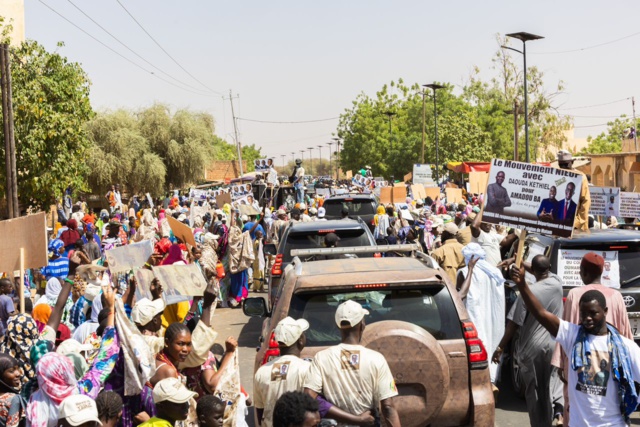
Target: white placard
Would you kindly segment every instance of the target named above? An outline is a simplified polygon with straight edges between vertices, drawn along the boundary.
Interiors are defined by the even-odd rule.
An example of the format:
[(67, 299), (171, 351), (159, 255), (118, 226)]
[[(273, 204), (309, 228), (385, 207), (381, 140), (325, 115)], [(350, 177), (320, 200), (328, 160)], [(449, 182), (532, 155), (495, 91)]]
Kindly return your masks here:
[(254, 160), (255, 171), (258, 172), (267, 172), (272, 165), (273, 165), (274, 159), (272, 158), (265, 158), (261, 159), (258, 159)]
[(194, 264), (188, 264), (186, 265), (169, 265), (156, 267), (152, 267), (153, 272), (160, 282), (163, 288), (163, 295), (167, 304), (172, 304), (180, 301), (184, 301), (185, 297), (196, 296), (203, 296), (207, 283), (198, 266)]
[(150, 240), (143, 240), (143, 241), (119, 247), (106, 251), (106, 257), (109, 269), (112, 273), (117, 273), (127, 271), (144, 266), (153, 253), (153, 242)]
[(640, 193), (625, 192), (621, 192), (620, 205), (620, 216), (624, 218), (636, 218), (640, 217)]
[(415, 184), (421, 184), (425, 187), (435, 187), (438, 185), (433, 181), (432, 174), (430, 165), (426, 164), (413, 164), (412, 182)]
[(620, 216), (620, 205), (621, 201), (620, 192), (620, 188), (614, 187), (589, 187), (591, 202), (589, 213), (595, 216), (602, 216), (606, 218), (612, 216), (616, 217)]
[(558, 259), (558, 274), (561, 278), (564, 286), (569, 286), (574, 287), (583, 285), (580, 275), (580, 266), (582, 258), (588, 253), (595, 252), (603, 257), (605, 261), (604, 269), (601, 280), (602, 284), (608, 287), (620, 289), (620, 277), (618, 255), (618, 251), (599, 251), (583, 250), (561, 249)]

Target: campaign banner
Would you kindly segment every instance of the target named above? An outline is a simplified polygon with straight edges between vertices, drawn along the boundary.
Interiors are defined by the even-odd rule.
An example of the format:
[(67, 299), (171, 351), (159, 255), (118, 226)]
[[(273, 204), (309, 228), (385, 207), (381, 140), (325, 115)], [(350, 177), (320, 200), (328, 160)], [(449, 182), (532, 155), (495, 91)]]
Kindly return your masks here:
[(230, 192), (232, 200), (236, 200), (246, 196), (250, 194), (254, 194), (252, 192), (252, 185), (248, 183), (249, 184), (242, 184), (234, 185), (230, 187)]
[(362, 188), (370, 188), (371, 185), (373, 181), (371, 177), (365, 177), (360, 174), (356, 174), (356, 175), (352, 177), (352, 185)]
[(273, 158), (264, 158), (262, 159), (258, 159), (254, 160), (255, 171), (258, 172), (268, 172), (268, 171), (273, 164), (274, 160)]
[(568, 237), (572, 235), (575, 216), (577, 212), (582, 181), (582, 175), (571, 171), (546, 166), (508, 160), (492, 159), (484, 205), (483, 222), (517, 228), (540, 234)]
[(620, 203), (620, 216), (624, 218), (636, 218), (640, 217), (640, 193), (625, 192), (621, 192)]
[(184, 301), (185, 297), (198, 296), (203, 296), (207, 285), (204, 277), (197, 264), (189, 264), (185, 265), (168, 265), (156, 267), (151, 267), (155, 276), (160, 282), (163, 288), (163, 295), (167, 304), (172, 304), (180, 301)]
[(118, 247), (107, 251), (105, 253), (109, 269), (113, 273), (123, 272), (142, 267), (149, 259), (153, 253), (153, 242), (150, 240), (144, 240), (140, 242)]
[(616, 217), (620, 216), (620, 205), (621, 201), (620, 192), (621, 194), (620, 188), (614, 187), (589, 187), (591, 200), (591, 204), (589, 213), (595, 216), (599, 216), (608, 217), (612, 216)]
[[(587, 250), (578, 250), (562, 249), (559, 254), (558, 261), (558, 274), (561, 278), (564, 286), (582, 286), (583, 283), (580, 277), (580, 266), (582, 258), (588, 253), (595, 251)], [(605, 261), (601, 282), (605, 286), (618, 289), (620, 288), (620, 279), (618, 251), (596, 251), (597, 254), (602, 256)]]
[(197, 189), (191, 188), (189, 194), (189, 198), (192, 199), (201, 199), (203, 200), (207, 198), (208, 194), (208, 190)]
[(433, 181), (432, 173), (430, 165), (426, 164), (413, 164), (413, 184), (421, 184), (425, 187), (434, 187), (438, 185)]

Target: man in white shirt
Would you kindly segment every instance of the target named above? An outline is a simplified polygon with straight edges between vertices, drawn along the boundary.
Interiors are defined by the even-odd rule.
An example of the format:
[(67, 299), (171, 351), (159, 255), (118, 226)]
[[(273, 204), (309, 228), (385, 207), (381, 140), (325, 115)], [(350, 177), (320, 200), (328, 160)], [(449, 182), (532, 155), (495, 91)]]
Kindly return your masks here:
[(279, 346), (280, 356), (262, 366), (256, 371), (254, 379), (254, 405), (257, 411), (259, 426), (272, 427), (273, 409), (279, 397), (289, 391), (302, 391), (305, 379), (311, 363), (300, 358), (300, 354), (306, 343), (306, 337), (304, 333), (309, 327), (309, 323), (304, 319), (295, 320), (290, 317), (286, 317), (278, 323), (274, 331), (274, 337)]
[(470, 225), (472, 238), (472, 242), (478, 243), (486, 253), (486, 261), (490, 263), (493, 266), (497, 266), (502, 260), (500, 250), (500, 243), (503, 238), (501, 235), (491, 232), (491, 224), (481, 222), (481, 215), (476, 215), (472, 224)]
[(335, 317), (336, 323), (341, 332), (342, 338), (341, 343), (319, 352), (315, 356), (304, 385), (306, 393), (315, 398), (320, 394), (337, 407), (351, 414), (359, 414), (382, 406), (382, 417), (386, 425), (392, 427), (400, 426), (399, 416), (394, 406), (392, 398), (398, 394), (392, 374), (383, 355), (360, 345), (365, 326), (364, 316), (370, 314), (357, 302), (349, 300), (338, 306)]
[(524, 281), (524, 268), (512, 270), (512, 276), (529, 311), (555, 338), (568, 356), (570, 366), (568, 370), (568, 390), (571, 407), (570, 426), (583, 426), (602, 425), (622, 427), (628, 425), (629, 416), (636, 408), (638, 401), (634, 382), (640, 380), (640, 348), (631, 340), (621, 335), (613, 326), (609, 326), (606, 321), (607, 305), (604, 295), (599, 290), (589, 290), (582, 295), (579, 303), (581, 324), (577, 325), (563, 320), (548, 311), (543, 307)]
[(304, 203), (304, 180), (305, 170), (302, 166), (302, 160), (297, 159), (295, 160), (296, 166), (293, 183), (294, 188), (296, 191), (296, 203)]

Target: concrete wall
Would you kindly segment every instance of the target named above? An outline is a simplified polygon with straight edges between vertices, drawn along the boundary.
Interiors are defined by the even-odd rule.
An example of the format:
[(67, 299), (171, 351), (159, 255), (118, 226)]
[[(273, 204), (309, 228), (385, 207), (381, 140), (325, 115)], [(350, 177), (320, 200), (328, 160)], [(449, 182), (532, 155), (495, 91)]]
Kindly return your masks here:
[(5, 25), (10, 23), (13, 27), (13, 31), (10, 35), (12, 45), (17, 45), (25, 40), (25, 15), (24, 0), (0, 0), (0, 16), (4, 17), (5, 21), (4, 20)]

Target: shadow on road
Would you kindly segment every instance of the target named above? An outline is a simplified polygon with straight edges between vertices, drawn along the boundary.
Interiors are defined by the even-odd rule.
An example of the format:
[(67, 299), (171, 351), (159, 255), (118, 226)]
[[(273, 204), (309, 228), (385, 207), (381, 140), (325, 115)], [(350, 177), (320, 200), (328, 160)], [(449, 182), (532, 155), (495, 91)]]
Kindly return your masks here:
[(526, 403), (524, 399), (519, 397), (513, 388), (510, 370), (503, 367), (500, 381), (497, 385), (499, 389), (499, 393), (497, 399), (496, 408), (504, 411), (527, 413)]
[(253, 317), (248, 317), (247, 323), (243, 326), (237, 339), (240, 347), (248, 347), (255, 348), (259, 346), (259, 338), (261, 333), (263, 318)]

